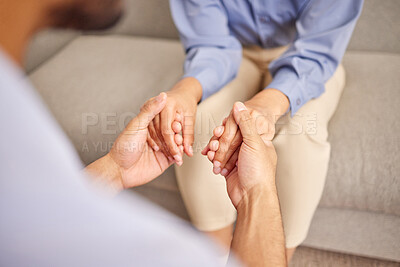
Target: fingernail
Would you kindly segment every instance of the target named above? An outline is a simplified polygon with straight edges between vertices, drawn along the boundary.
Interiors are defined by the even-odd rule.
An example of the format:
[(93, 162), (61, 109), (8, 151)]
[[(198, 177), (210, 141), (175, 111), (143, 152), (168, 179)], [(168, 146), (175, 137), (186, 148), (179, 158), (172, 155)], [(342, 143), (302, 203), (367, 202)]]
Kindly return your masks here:
[(221, 133), (221, 129), (222, 131), (221, 126), (218, 126), (218, 127), (214, 129), (214, 135), (220, 135)]
[(217, 140), (213, 140), (210, 144), (210, 147), (212, 151), (213, 149), (215, 152), (218, 148), (218, 141)]
[(221, 170), (221, 168), (217, 167), (218, 168), (213, 168), (213, 172), (216, 174), (219, 174)]
[(208, 151), (207, 156), (210, 161), (212, 161), (215, 155), (215, 152), (213, 151)]
[(179, 155), (174, 155), (174, 160), (175, 158), (176, 162), (182, 162), (182, 157)]
[(153, 148), (154, 151), (159, 151), (159, 147), (156, 145), (154, 145)]
[(156, 101), (161, 102), (164, 98), (165, 93), (164, 92), (160, 93), (156, 98)]
[(194, 151), (193, 153), (193, 148), (191, 145), (189, 148), (189, 154), (192, 155), (193, 155)]
[(219, 168), (221, 165), (222, 164), (218, 161), (214, 161), (214, 163), (213, 164), (215, 168)]
[(226, 176), (228, 173), (228, 171), (225, 167), (221, 172), (222, 177), (223, 176)]
[(238, 102), (237, 101), (236, 106), (237, 111), (240, 111), (247, 110), (246, 106), (241, 102)]

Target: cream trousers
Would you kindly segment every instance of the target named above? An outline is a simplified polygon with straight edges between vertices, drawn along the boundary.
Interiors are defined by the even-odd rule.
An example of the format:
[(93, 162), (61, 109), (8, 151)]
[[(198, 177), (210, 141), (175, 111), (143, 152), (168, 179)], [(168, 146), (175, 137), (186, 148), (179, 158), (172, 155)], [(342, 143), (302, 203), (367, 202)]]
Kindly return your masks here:
[[(322, 194), (330, 156), (330, 145), (327, 139), (328, 135), (327, 126), (338, 104), (345, 82), (345, 73), (341, 64), (325, 86), (325, 92), (318, 98), (310, 101), (300, 108), (292, 118), (289, 113), (279, 119), (276, 126), (276, 133), (273, 143), (276, 149), (278, 157), (276, 180), (286, 238), (286, 246), (290, 248), (298, 246), (306, 237), (312, 218)], [(271, 82), (271, 76), (268, 70), (269, 63), (280, 56), (287, 48), (262, 49), (258, 47), (244, 49), (242, 62), (237, 77), (225, 87), (198, 105), (195, 130), (194, 157), (184, 157), (184, 164), (180, 167), (175, 167), (179, 187), (188, 212), (194, 226), (203, 231), (212, 231), (221, 229), (235, 222), (236, 212), (227, 194), (225, 180), (222, 176), (213, 174), (212, 165), (207, 158), (200, 153), (211, 137), (214, 127), (220, 125), (223, 119), (228, 115), (236, 101), (246, 101), (252, 97)]]

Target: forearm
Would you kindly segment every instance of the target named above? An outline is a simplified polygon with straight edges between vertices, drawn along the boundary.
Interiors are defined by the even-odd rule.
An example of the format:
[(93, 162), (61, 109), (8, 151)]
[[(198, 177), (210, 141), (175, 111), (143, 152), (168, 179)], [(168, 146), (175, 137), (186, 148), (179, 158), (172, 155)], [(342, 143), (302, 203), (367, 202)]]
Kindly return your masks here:
[(248, 266), (286, 266), (285, 243), (284, 235), (278, 198), (275, 186), (255, 186), (245, 195), (237, 207), (238, 217), (232, 243), (232, 249), (241, 260)]
[(113, 194), (116, 194), (124, 189), (119, 169), (112, 158), (108, 154), (95, 161), (86, 167), (84, 171), (88, 173), (91, 180), (94, 184), (99, 186), (105, 189)]

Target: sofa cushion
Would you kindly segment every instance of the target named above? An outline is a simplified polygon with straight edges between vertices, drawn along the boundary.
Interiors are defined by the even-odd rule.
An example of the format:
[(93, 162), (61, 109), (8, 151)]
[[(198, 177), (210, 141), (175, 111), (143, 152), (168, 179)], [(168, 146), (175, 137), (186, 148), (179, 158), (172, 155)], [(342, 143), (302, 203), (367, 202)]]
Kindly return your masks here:
[(314, 216), (307, 239), (304, 241), (303, 245), (314, 248), (368, 257), (383, 259), (400, 262), (400, 242), (400, 217), (398, 216), (353, 210), (319, 207)]
[(400, 215), (400, 196), (399, 192), (400, 186), (400, 123), (398, 119), (400, 112), (400, 77), (398, 73), (400, 66), (400, 54), (357, 52), (348, 52), (344, 59), (344, 65), (347, 71), (347, 82), (338, 108), (329, 126), (330, 140), (332, 145), (331, 154), (331, 159), (325, 188), (320, 205), (324, 207), (342, 207), (360, 210)]
[(169, 1), (165, 0), (125, 0), (125, 14), (121, 21), (113, 28), (104, 32), (107, 34), (118, 34), (164, 38), (171, 38), (178, 39), (178, 33), (171, 17), (169, 6)]
[[(130, 37), (106, 36), (80, 36), (30, 75), (31, 80), (64, 130), (72, 141), (81, 158), (86, 165), (107, 153), (113, 142), (129, 120), (137, 114), (141, 105), (149, 98), (169, 89), (181, 76), (184, 53), (179, 42), (157, 39)], [(178, 192), (173, 169), (154, 181), (151, 185), (164, 190)]]
[(59, 51), (72, 40), (78, 36), (80, 32), (69, 30), (49, 30), (38, 33), (30, 43), (27, 54), (24, 64), (26, 72), (29, 73), (37, 67), (55, 54)]
[(400, 25), (400, 1), (396, 0), (365, 0), (363, 10), (355, 29), (349, 47), (350, 50), (374, 51), (400, 53), (400, 27), (397, 25)]

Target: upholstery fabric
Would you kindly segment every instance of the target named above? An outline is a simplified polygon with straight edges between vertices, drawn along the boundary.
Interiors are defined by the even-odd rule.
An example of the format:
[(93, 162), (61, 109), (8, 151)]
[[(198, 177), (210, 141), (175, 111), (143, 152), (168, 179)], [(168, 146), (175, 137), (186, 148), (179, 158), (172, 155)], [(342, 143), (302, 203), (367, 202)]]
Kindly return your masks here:
[(396, 0), (365, 0), (363, 10), (356, 27), (350, 43), (348, 49), (351, 50), (376, 51), (385, 52), (391, 52), (400, 53), (400, 16), (399, 18), (400, 10), (400, 1)]
[(333, 252), (329, 251), (310, 248), (300, 246), (302, 247), (297, 248), (295, 253), (288, 267), (305, 267), (303, 266), (312, 267), (330, 266), (351, 267), (359, 266), (366, 267), (397, 267), (400, 265), (398, 263), (391, 261), (384, 261), (381, 259), (375, 259), (371, 258)]
[(125, 14), (121, 21), (113, 29), (103, 32), (103, 34), (114, 34), (129, 35), (164, 38), (171, 38), (178, 39), (178, 33), (172, 19), (169, 9), (169, 0), (125, 0)]
[(90, 163), (108, 151), (119, 132), (123, 130), (127, 122), (136, 115), (140, 107), (146, 100), (162, 91), (168, 90), (182, 76), (182, 65), (184, 54), (179, 42), (159, 39), (149, 39), (133, 37), (117, 37), (105, 36), (101, 37), (89, 36), (81, 36), (74, 40), (63, 50), (32, 74), (30, 78), (48, 104), (51, 110), (73, 142), (84, 163)]
[(29, 73), (56, 53), (61, 49), (69, 42), (79, 35), (79, 33), (75, 31), (69, 30), (49, 30), (41, 32), (33, 38), (28, 49), (27, 57), (25, 60), (25, 71)]
[(320, 208), (316, 211), (308, 236), (303, 245), (310, 247), (326, 250), (358, 255), (395, 261), (400, 262), (400, 242), (400, 216), (389, 215), (353, 210), (329, 208)]
[(400, 123), (398, 119), (400, 111), (399, 101), (400, 93), (400, 77), (398, 73), (400, 66), (400, 55), (396, 54), (355, 52), (348, 52), (343, 63), (347, 72), (347, 82), (337, 110), (329, 126), (331, 147), (331, 159), (325, 188), (320, 205), (326, 207), (341, 207), (367, 211), (372, 211), (400, 215), (400, 134)]
[[(396, 0), (365, 0), (364, 8), (349, 45), (349, 50), (400, 52), (400, 27), (398, 27), (400, 20), (400, 1)], [(166, 38), (178, 38), (178, 33), (171, 17), (169, 10), (169, 0), (125, 0), (125, 15), (122, 19), (114, 28), (106, 31), (86, 34), (108, 34), (129, 35), (153, 37)], [(49, 58), (69, 41), (79, 34), (73, 31), (55, 30), (51, 30), (42, 33), (37, 36), (29, 49), (28, 58), (26, 64), (26, 69), (29, 73), (38, 65)]]

